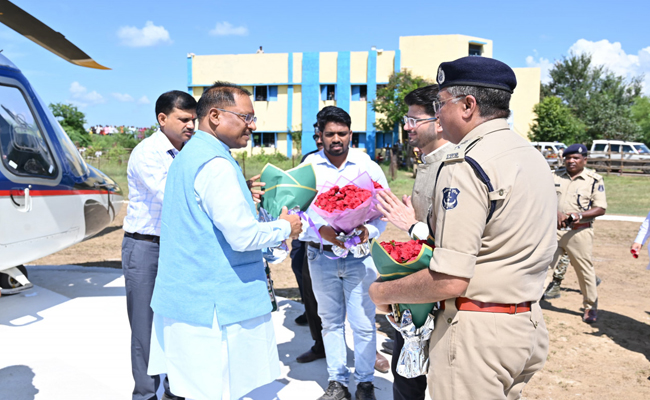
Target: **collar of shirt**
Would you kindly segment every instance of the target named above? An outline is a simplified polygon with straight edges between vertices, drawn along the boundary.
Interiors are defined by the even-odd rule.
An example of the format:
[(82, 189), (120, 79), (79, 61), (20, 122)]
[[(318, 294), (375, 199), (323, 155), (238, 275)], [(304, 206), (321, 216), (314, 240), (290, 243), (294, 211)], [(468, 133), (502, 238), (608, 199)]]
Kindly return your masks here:
[(509, 130), (510, 128), (505, 118), (499, 118), (487, 121), (477, 126), (473, 129), (463, 138), (461, 142), (472, 142), (475, 138), (484, 136), (499, 130)]
[(323, 150), (318, 151), (311, 156), (314, 157), (313, 164), (324, 165), (336, 169), (340, 171), (344, 170), (348, 164), (354, 165), (362, 162), (364, 153), (362, 151), (350, 148), (347, 155), (346, 160), (342, 163), (340, 168), (338, 168), (328, 159)]
[(215, 140), (221, 145), (222, 145), (224, 149), (228, 152), (231, 152), (231, 150), (229, 146), (228, 146), (214, 135), (208, 132), (197, 130), (197, 132), (202, 132), (206, 134)]
[(569, 180), (573, 180), (574, 181), (579, 178), (584, 179), (582, 180), (587, 180), (588, 177), (586, 167), (583, 171), (574, 178), (571, 177), (566, 169), (563, 170), (560, 175), (565, 175)]
[(163, 153), (168, 153), (174, 157), (180, 152), (173, 145), (165, 134), (159, 129), (151, 135), (154, 140), (159, 151)]
[(426, 155), (421, 156), (422, 162), (426, 164), (435, 162), (437, 154), (449, 147), (450, 143), (448, 142), (439, 147), (428, 154)]

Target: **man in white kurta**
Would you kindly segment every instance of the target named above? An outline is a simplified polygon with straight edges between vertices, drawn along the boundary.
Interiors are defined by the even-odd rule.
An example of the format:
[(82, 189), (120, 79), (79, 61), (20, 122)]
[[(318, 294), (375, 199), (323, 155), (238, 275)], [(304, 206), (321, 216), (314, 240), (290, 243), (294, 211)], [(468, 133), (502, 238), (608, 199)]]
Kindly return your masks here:
[(149, 374), (167, 373), (173, 393), (193, 399), (238, 399), (255, 388), (271, 382), (281, 374), (270, 312), (271, 307), (260, 249), (276, 245), (301, 231), (299, 216), (289, 216), (285, 210), (278, 220), (267, 223), (257, 222), (252, 198), (240, 169), (230, 154), (230, 149), (244, 147), (255, 127), (254, 111), (248, 93), (237, 86), (217, 83), (205, 92), (198, 105), (199, 130), (171, 166), (168, 177), (162, 220), (160, 264), (152, 301), (154, 315)]

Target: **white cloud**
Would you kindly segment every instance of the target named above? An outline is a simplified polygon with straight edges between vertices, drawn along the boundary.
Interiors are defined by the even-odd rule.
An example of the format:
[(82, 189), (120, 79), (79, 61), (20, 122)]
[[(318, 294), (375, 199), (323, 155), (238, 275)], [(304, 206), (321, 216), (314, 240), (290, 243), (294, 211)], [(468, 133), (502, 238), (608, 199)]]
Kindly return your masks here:
[(148, 47), (163, 43), (172, 43), (169, 33), (163, 26), (155, 26), (152, 21), (147, 21), (142, 29), (130, 26), (123, 26), (118, 29), (117, 36), (122, 40), (121, 44), (131, 47)]
[(140, 104), (149, 104), (151, 103), (147, 96), (145, 95), (138, 99), (137, 103)]
[(83, 107), (88, 105), (99, 104), (106, 102), (102, 95), (95, 91), (89, 92), (86, 87), (82, 86), (79, 82), (75, 81), (71, 85), (69, 90), (71, 94), (72, 100), (73, 103)]
[(126, 93), (122, 94), (123, 93), (112, 93), (112, 96), (121, 102), (133, 102), (134, 100), (132, 96)]
[(550, 82), (550, 77), (549, 72), (554, 63), (545, 58), (538, 56), (536, 60), (534, 56), (526, 56), (526, 65), (529, 67), (536, 67), (540, 68), (541, 72), (541, 79), (542, 83), (546, 83)]
[(244, 36), (248, 35), (248, 30), (246, 26), (241, 26), (235, 27), (230, 23), (225, 21), (223, 22), (217, 22), (215, 28), (208, 33), (214, 36)]
[(589, 41), (585, 39), (580, 39), (569, 48), (569, 53), (583, 54), (585, 53), (592, 54), (593, 65), (603, 65), (613, 73), (623, 76), (628, 79), (644, 74), (644, 94), (650, 94), (650, 46), (641, 50), (635, 55), (626, 53), (620, 42), (611, 43), (607, 40), (603, 40), (595, 42)]

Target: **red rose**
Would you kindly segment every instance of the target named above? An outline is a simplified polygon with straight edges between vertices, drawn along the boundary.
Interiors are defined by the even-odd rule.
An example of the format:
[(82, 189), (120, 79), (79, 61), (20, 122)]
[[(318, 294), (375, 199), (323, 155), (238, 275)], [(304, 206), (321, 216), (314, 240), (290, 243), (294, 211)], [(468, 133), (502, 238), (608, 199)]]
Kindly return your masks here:
[(393, 241), (387, 242), (380, 242), (380, 244), (393, 259), (399, 263), (407, 263), (415, 260), (421, 251), (422, 245), (428, 242), (425, 240), (411, 240), (407, 242), (397, 242)]
[(359, 206), (368, 199), (372, 195), (370, 191), (365, 189), (360, 188), (351, 184), (343, 187), (334, 186), (327, 191), (320, 194), (315, 201), (316, 206), (328, 212), (332, 212), (336, 210), (342, 211), (348, 209), (354, 209)]
[(372, 181), (374, 186), (374, 189), (383, 189), (383, 186), (377, 182), (376, 181)]

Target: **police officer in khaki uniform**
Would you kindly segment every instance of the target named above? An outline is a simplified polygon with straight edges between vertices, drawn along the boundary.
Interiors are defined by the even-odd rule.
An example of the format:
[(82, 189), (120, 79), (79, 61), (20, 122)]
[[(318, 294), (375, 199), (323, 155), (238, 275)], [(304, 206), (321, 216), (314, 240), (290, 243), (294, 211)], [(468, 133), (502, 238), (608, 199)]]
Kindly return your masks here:
[[(591, 259), (594, 235), (592, 225), (595, 218), (605, 214), (607, 205), (603, 178), (594, 171), (585, 167), (587, 160), (587, 147), (582, 144), (573, 144), (564, 151), (565, 168), (561, 168), (555, 171), (553, 177), (557, 194), (557, 232), (558, 248), (550, 266), (556, 266), (560, 257), (564, 252), (568, 253), (569, 259), (575, 270), (583, 297), (584, 314), (582, 320), (590, 324), (597, 321), (597, 279), (594, 267)], [(560, 285), (563, 274), (556, 274), (544, 294), (547, 299), (558, 297)]]
[(553, 184), (546, 161), (524, 138), (510, 130), (507, 122), (511, 94), (517, 84), (512, 68), (497, 60), (481, 57), (465, 57), (452, 62), (441, 63), (438, 71), (439, 95), (435, 107), (445, 138), (458, 145), (448, 151), (434, 187), (429, 223), (435, 233), (436, 246), (429, 268), (394, 281), (374, 283), (369, 290), (372, 300), (386, 311), (390, 303), (408, 303), (443, 302), (444, 310), (438, 313), (430, 343), (429, 392), (433, 399), (519, 399), (524, 386), (544, 364), (548, 350), (548, 334), (538, 302), (541, 295), (547, 267), (557, 247), (555, 234), (556, 208)]
[[(438, 85), (431, 85), (411, 91), (405, 98), (405, 103), (409, 106), (407, 114), (404, 118), (404, 130), (408, 132), (410, 145), (418, 148), (423, 152), (422, 163), (418, 165), (418, 172), (416, 176), (411, 197), (404, 196), (401, 202), (391, 191), (382, 191), (378, 193), (378, 199), (380, 203), (377, 208), (383, 213), (386, 220), (392, 223), (398, 228), (409, 233), (411, 238), (425, 240), (430, 233), (426, 222), (428, 210), (431, 204), (431, 196), (437, 172), (446, 152), (452, 145), (442, 137), (442, 131), (435, 115), (433, 104), (437, 97), (438, 91)], [(394, 377), (393, 388), (393, 400), (424, 400), (427, 386), (426, 377), (422, 376), (410, 379), (403, 377), (396, 372), (398, 358), (405, 341), (401, 335), (397, 333), (392, 347), (393, 354), (391, 368)]]

